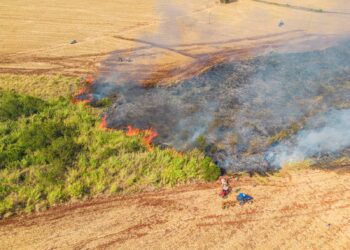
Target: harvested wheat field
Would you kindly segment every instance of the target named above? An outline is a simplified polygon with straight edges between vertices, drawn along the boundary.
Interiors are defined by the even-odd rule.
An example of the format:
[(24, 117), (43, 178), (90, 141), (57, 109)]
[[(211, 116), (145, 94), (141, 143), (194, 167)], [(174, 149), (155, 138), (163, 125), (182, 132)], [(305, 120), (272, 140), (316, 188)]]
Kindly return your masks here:
[(105, 198), (59, 207), (36, 215), (3, 220), (0, 225), (1, 249), (168, 249), (348, 249), (350, 238), (350, 228), (349, 219), (350, 209), (349, 174), (312, 170), (266, 178), (259, 177), (232, 179), (233, 193), (227, 200), (231, 201), (235, 200), (236, 188), (251, 195), (256, 199), (253, 204), (237, 205), (222, 210), (222, 199), (217, 195), (219, 183), (190, 185), (163, 191), (151, 192), (134, 196)]
[[(345, 124), (349, 124), (350, 90), (349, 44), (342, 44), (350, 35), (350, 5), (348, 0), (304, 0), (240, 0), (221, 5), (219, 0), (143, 0), (106, 0), (102, 1), (82, 0), (69, 1), (1, 0), (0, 5), (0, 97), (7, 96), (10, 109), (16, 109), (16, 100), (27, 100), (31, 103), (45, 103), (43, 110), (35, 109), (26, 117), (20, 114), (10, 121), (0, 120), (0, 135), (8, 136), (9, 154), (1, 154), (5, 146), (0, 145), (0, 160), (9, 158), (8, 164), (0, 164), (0, 190), (0, 249), (299, 249), (350, 249), (350, 230), (349, 133)], [(36, 121), (36, 137), (41, 138), (41, 125), (53, 118), (52, 112), (60, 115), (49, 129), (59, 124), (64, 130), (67, 124), (79, 131), (69, 140), (76, 150), (89, 150), (85, 158), (79, 158), (82, 154), (68, 154), (71, 166), (63, 165), (60, 174), (78, 186), (60, 186), (54, 191), (67, 193), (48, 203), (47, 185), (35, 193), (37, 175), (43, 180), (39, 166), (50, 170), (48, 162), (37, 163), (30, 154), (32, 145), (22, 142), (23, 155), (17, 153), (17, 127), (27, 136), (25, 126)], [(306, 156), (316, 160), (307, 167), (279, 169), (288, 157), (301, 156), (305, 135), (322, 136), (324, 148), (317, 139), (309, 143), (319, 149), (300, 159), (301, 163), (308, 163)], [(221, 163), (229, 177), (232, 191), (226, 200), (219, 197), (220, 181), (205, 183), (202, 171), (208, 170), (215, 181), (221, 173), (217, 167)], [(241, 191), (254, 197), (254, 202), (240, 206), (235, 199)], [(124, 186), (104, 182), (111, 170)], [(95, 98), (106, 103), (92, 111), (88, 108)], [(57, 132), (57, 148), (67, 149), (58, 143), (70, 138)], [(196, 143), (202, 145), (202, 151), (185, 151)], [(96, 183), (83, 171), (88, 172), (93, 164)], [(20, 96), (16, 92), (40, 97), (44, 100)], [(216, 137), (214, 143), (207, 143), (205, 135)], [(46, 148), (37, 154), (43, 158), (51, 145)], [(61, 155), (59, 150), (53, 151), (50, 159)], [(63, 102), (48, 102), (60, 95)], [(116, 139), (108, 142), (113, 132)], [(77, 115), (69, 119), (69, 111)], [(152, 176), (152, 168), (160, 172)], [(24, 183), (30, 188), (27, 195)], [(268, 171), (274, 163), (275, 171)], [(129, 168), (120, 169), (123, 163)], [(86, 129), (88, 123), (94, 130)], [(70, 95), (74, 92), (73, 105)], [(96, 77), (80, 80), (91, 75)], [(169, 172), (162, 175), (163, 168)]]
[[(17, 73), (61, 73), (73, 75), (112, 71), (121, 77), (126, 76), (128, 80), (135, 79), (145, 83), (168, 82), (190, 77), (217, 63), (230, 59), (244, 58), (271, 51), (279, 50), (283, 51), (304, 50), (326, 47), (350, 33), (349, 24), (350, 8), (346, 0), (330, 1), (312, 0), (305, 2), (305, 9), (292, 8), (289, 6), (301, 6), (297, 1), (275, 1), (289, 5), (276, 5), (271, 2), (244, 0), (222, 6), (218, 1), (206, 0), (202, 2), (178, 0), (172, 2), (151, 0), (147, 1), (136, 0), (133, 4), (126, 0), (106, 1), (102, 4), (86, 0), (45, 2), (33, 0), (27, 1), (9, 1), (5, 0), (0, 3), (0, 72)], [(278, 25), (281, 20), (286, 24), (282, 28)]]

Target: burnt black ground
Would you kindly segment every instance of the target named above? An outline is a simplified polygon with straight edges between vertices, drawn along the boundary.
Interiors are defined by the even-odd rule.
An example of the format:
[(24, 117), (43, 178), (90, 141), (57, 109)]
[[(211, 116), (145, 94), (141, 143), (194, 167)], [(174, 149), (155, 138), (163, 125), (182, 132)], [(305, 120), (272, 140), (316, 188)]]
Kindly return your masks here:
[(155, 143), (174, 147), (179, 150), (185, 150), (195, 147), (199, 147), (215, 160), (220, 167), (233, 170), (264, 171), (269, 170), (269, 165), (263, 158), (270, 145), (267, 143), (270, 137), (285, 129), (289, 128), (293, 123), (303, 124), (308, 118), (334, 109), (349, 108), (350, 104), (350, 42), (346, 41), (338, 46), (321, 51), (298, 53), (282, 54), (274, 53), (249, 60), (228, 62), (214, 67), (203, 74), (169, 87), (144, 88), (133, 83), (114, 85), (103, 81), (103, 75), (94, 86), (94, 91), (97, 96), (104, 95), (115, 96), (115, 102), (106, 112), (109, 127), (125, 129), (128, 124), (142, 129), (153, 128), (160, 134)]

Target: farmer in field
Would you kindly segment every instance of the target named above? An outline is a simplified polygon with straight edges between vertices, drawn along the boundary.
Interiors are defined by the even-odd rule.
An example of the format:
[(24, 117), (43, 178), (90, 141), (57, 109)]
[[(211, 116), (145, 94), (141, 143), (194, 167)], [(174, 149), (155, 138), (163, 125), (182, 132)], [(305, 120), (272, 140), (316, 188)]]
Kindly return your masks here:
[(230, 187), (228, 181), (228, 179), (224, 177), (223, 177), (220, 179), (222, 188), (221, 189), (220, 195), (223, 199), (224, 198), (228, 195), (230, 191)]

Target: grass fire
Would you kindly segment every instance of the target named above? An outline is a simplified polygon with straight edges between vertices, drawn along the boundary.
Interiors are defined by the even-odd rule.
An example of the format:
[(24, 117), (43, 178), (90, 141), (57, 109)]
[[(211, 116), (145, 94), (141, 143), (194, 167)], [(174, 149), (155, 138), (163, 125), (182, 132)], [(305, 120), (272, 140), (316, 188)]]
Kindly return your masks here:
[(130, 125), (128, 127), (127, 125), (127, 130), (126, 135), (129, 136), (139, 136), (141, 135), (143, 139), (143, 143), (146, 145), (147, 149), (151, 151), (153, 149), (152, 147), (152, 143), (154, 139), (158, 136), (158, 133), (152, 129), (148, 129), (142, 130), (134, 127)]
[(212, 0), (94, 1), (82, 0), (68, 1), (1, 0), (0, 6), (0, 131), (0, 249), (306, 249), (348, 249), (350, 244), (350, 173), (350, 6), (348, 0), (307, 0)]
[(94, 80), (92, 76), (88, 76), (85, 80), (84, 82), (84, 86), (77, 91), (78, 92), (74, 94), (72, 98), (73, 98), (73, 103), (78, 104), (76, 103), (91, 104), (94, 102), (94, 97), (92, 93), (91, 92), (91, 85), (93, 84)]
[[(125, 128), (129, 126), (129, 134), (139, 133), (153, 127), (160, 135), (156, 138), (152, 136), (156, 144), (169, 146), (181, 150), (198, 148), (198, 141), (203, 137), (201, 148), (209, 156), (222, 168), (231, 171), (269, 171), (283, 166), (271, 158), (277, 144), (286, 143), (293, 147), (294, 135), (314, 129), (322, 129), (322, 121), (312, 122), (333, 109), (346, 111), (349, 106), (349, 94), (348, 83), (350, 79), (349, 42), (345, 41), (338, 45), (322, 51), (284, 54), (273, 54), (259, 57), (252, 60), (230, 62), (219, 65), (200, 75), (170, 87), (144, 87), (135, 83), (116, 84), (110, 93), (99, 93), (99, 85), (104, 92), (104, 86), (113, 84), (113, 82), (105, 82), (102, 74), (96, 81), (93, 95), (113, 96), (114, 103), (106, 112), (109, 128)], [(339, 130), (338, 134), (346, 143), (334, 150), (330, 148), (321, 151), (317, 149), (326, 143), (321, 140), (314, 145), (316, 149), (304, 154), (304, 157), (316, 157), (320, 160), (324, 154), (337, 156), (347, 154), (348, 136)], [(276, 141), (270, 139), (278, 134), (285, 134)], [(292, 125), (297, 129), (289, 130)], [(140, 129), (134, 129), (130, 124)], [(344, 116), (345, 121), (350, 117)], [(343, 127), (347, 127), (344, 122)]]

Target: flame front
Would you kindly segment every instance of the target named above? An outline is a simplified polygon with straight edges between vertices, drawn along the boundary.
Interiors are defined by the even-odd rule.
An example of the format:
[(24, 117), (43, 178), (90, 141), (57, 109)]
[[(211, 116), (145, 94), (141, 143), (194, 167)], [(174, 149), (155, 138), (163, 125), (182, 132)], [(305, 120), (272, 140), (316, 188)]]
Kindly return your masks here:
[(99, 128), (102, 130), (107, 130), (108, 128), (107, 115), (104, 115), (102, 118)]
[(77, 104), (78, 103), (82, 103), (86, 105), (91, 103), (92, 101), (93, 103), (93, 94), (89, 93), (90, 92), (90, 88), (94, 81), (94, 80), (93, 76), (89, 75), (85, 80), (85, 86), (82, 88), (78, 90), (78, 92), (73, 95), (73, 103)]
[(126, 133), (127, 136), (142, 136), (142, 138), (143, 142), (149, 151), (151, 151), (153, 148), (152, 144), (154, 139), (158, 136), (158, 134), (155, 130), (151, 129), (141, 130), (143, 129), (136, 128), (130, 125), (127, 127), (128, 129)]
[(140, 135), (141, 130), (137, 128), (132, 127), (134, 126), (129, 125), (128, 127), (127, 125), (127, 129), (128, 129), (126, 133), (127, 136), (136, 136)]
[(90, 85), (93, 84), (94, 80), (93, 76), (91, 75), (87, 76), (87, 78), (85, 80), (86, 83)]
[(145, 144), (151, 147), (152, 145), (153, 140), (158, 136), (158, 133), (156, 131), (152, 129), (149, 129), (144, 131), (144, 135), (143, 139)]

